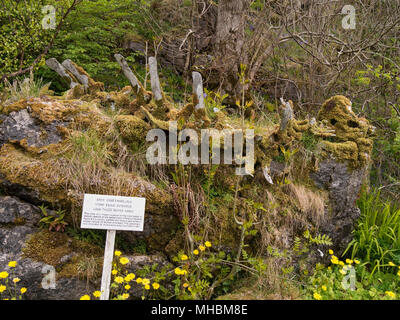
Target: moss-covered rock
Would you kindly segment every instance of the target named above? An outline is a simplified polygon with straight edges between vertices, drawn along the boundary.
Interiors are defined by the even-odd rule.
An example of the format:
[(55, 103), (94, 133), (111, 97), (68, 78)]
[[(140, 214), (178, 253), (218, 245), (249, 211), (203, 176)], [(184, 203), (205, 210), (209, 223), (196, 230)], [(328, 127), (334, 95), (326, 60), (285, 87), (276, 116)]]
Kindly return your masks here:
[(334, 134), (331, 134), (331, 141), (322, 141), (322, 149), (328, 153), (323, 153), (324, 157), (331, 155), (338, 161), (347, 161), (352, 168), (362, 167), (369, 163), (373, 143), (371, 137), (373, 133), (374, 129), (366, 119), (358, 117), (352, 110), (352, 104), (350, 100), (343, 96), (335, 96), (325, 101), (318, 114), (317, 120), (324, 121), (334, 130)]
[(132, 115), (119, 115), (114, 118), (115, 124), (121, 136), (125, 141), (130, 142), (143, 142), (146, 140), (146, 136), (148, 132), (151, 128), (149, 124), (137, 117)]

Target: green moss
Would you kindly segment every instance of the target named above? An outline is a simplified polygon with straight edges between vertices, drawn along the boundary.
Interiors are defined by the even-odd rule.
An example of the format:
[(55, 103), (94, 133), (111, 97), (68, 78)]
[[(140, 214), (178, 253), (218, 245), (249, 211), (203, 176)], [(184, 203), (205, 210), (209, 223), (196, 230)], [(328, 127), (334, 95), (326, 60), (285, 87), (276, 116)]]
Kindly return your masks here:
[(135, 142), (139, 141), (141, 142), (146, 140), (146, 136), (148, 132), (151, 128), (149, 124), (145, 122), (141, 119), (135, 116), (129, 115), (119, 115), (114, 118), (114, 123), (120, 134), (123, 139), (128, 142)]
[(336, 159), (341, 160), (348, 160), (354, 163), (358, 161), (358, 147), (356, 143), (352, 141), (343, 142), (339, 143), (334, 143), (326, 141), (322, 141), (322, 148), (326, 151), (333, 154)]
[[(329, 126), (334, 129), (334, 136), (329, 139), (331, 141), (322, 141), (322, 147), (324, 151), (332, 153), (338, 161), (348, 161), (353, 168), (367, 165), (369, 161), (372, 150), (373, 140), (369, 137), (372, 131), (372, 127), (366, 119), (362, 118), (358, 118), (352, 110), (351, 105), (351, 101), (345, 97), (341, 96), (334, 96), (326, 101), (322, 106), (318, 115), (318, 120), (323, 121)], [(326, 153), (322, 155), (327, 155)]]
[(35, 234), (28, 240), (24, 249), (23, 248), (23, 253), (26, 257), (31, 258), (35, 260), (43, 262), (50, 265), (55, 266), (59, 263), (61, 258), (68, 254), (72, 252), (68, 242), (68, 236), (62, 233), (52, 232), (45, 230), (39, 232)]
[[(86, 274), (85, 262), (88, 268), (89, 266), (94, 276), (100, 276), (98, 270), (101, 270), (103, 255), (103, 251), (100, 247), (78, 240), (68, 237), (65, 233), (51, 232), (47, 230), (43, 230), (31, 236), (23, 249), (23, 254), (24, 256), (56, 267), (57, 277), (78, 277)], [(60, 259), (68, 255), (72, 255), (70, 259), (65, 264)], [(88, 266), (87, 260), (89, 260), (94, 261)]]
[(19, 100), (19, 101), (9, 105), (5, 106), (1, 106), (0, 111), (1, 114), (9, 115), (11, 112), (17, 112), (26, 108), (27, 106), (27, 100), (23, 99)]

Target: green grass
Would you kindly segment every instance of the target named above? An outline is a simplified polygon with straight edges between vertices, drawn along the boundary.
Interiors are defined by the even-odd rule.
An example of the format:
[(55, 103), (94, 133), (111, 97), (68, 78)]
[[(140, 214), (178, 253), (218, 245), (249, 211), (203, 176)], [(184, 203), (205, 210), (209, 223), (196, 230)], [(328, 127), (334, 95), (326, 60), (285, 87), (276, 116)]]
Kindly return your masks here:
[(358, 205), (361, 211), (361, 215), (354, 231), (354, 239), (349, 245), (345, 252), (353, 258), (357, 256), (365, 261), (369, 262), (372, 273), (377, 270), (385, 269), (389, 262), (393, 262), (398, 265), (400, 262), (400, 209), (382, 200), (379, 191), (375, 191), (369, 194), (363, 193), (358, 201)]

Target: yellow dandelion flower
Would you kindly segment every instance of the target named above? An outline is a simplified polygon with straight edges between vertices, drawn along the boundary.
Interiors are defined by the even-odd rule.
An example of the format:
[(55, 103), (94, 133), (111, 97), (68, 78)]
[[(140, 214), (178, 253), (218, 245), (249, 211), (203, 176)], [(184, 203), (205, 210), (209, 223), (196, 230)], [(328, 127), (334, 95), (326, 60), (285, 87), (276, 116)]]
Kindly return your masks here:
[(343, 270), (338, 271), (343, 275), (347, 274), (346, 273), (346, 271), (342, 269)]
[(16, 261), (10, 261), (8, 264), (8, 266), (12, 268), (16, 267), (17, 263)]
[(117, 251), (119, 250), (115, 251), (114, 255), (115, 253), (115, 257), (116, 255), (117, 257), (121, 256), (122, 252), (121, 254), (121, 251)]
[(101, 296), (101, 292), (99, 291), (94, 291), (93, 294), (94, 297), (99, 298)]
[(142, 284), (145, 285), (149, 285), (150, 284), (150, 280), (145, 278), (142, 280)]
[(321, 287), (323, 291), (327, 291), (327, 287), (324, 285)]
[(339, 261), (338, 264), (342, 266), (344, 266), (345, 265), (343, 261)]
[(200, 245), (199, 247), (200, 251), (205, 251), (206, 248), (204, 247), (206, 246)]
[(396, 294), (391, 291), (386, 291), (385, 294), (390, 297), (393, 298), (397, 297), (396, 296)]
[(9, 274), (7, 273), (9, 272), (4, 271), (2, 272), (0, 272), (0, 278), (4, 279), (7, 278)]
[(136, 279), (136, 281), (138, 284), (142, 283), (142, 277), (141, 279), (140, 277)]
[(347, 259), (345, 260), (347, 264), (351, 265), (353, 262), (353, 260), (349, 259)]
[(397, 266), (391, 261), (387, 264), (389, 264), (389, 266)]
[(181, 260), (184, 261), (188, 260), (188, 256), (184, 254), (184, 255), (181, 256)]
[(124, 257), (119, 260), (122, 265), (124, 265), (128, 263), (129, 263), (129, 259), (125, 257)]
[(333, 250), (329, 249), (329, 254), (332, 255), (334, 254)]
[(332, 264), (338, 264), (339, 262), (337, 258), (335, 259), (336, 258), (332, 258), (331, 261)]
[(212, 246), (211, 242), (207, 241), (205, 243), (206, 248), (207, 247), (211, 247)]
[(125, 300), (129, 298), (129, 294), (126, 293), (122, 295), (122, 298), (125, 299)]
[(125, 287), (125, 290), (130, 290), (131, 286), (129, 285), (125, 285), (124, 289)]
[(23, 287), (20, 289), (21, 294), (24, 294), (27, 290), (27, 288)]
[(150, 285), (148, 283), (146, 286), (145, 284), (145, 289), (148, 290), (150, 290)]
[(182, 275), (182, 270), (178, 267), (177, 268), (176, 267), (174, 271), (176, 275)]
[(360, 264), (360, 261), (356, 259), (354, 259), (354, 263), (356, 264)]
[(184, 283), (183, 286), (185, 288), (186, 288), (190, 285), (188, 283)]
[(316, 292), (313, 294), (314, 299), (319, 300), (323, 299), (322, 298), (322, 296)]
[(194, 255), (198, 255), (199, 253), (199, 252), (196, 248), (193, 252)]
[(14, 283), (18, 283), (21, 279), (17, 277), (12, 280)]
[(0, 293), (4, 292), (6, 290), (6, 286), (2, 285), (0, 285)]
[(118, 274), (118, 270), (114, 269), (113, 271), (112, 269), (112, 275), (117, 275)]
[(125, 277), (125, 281), (129, 282), (135, 279), (136, 276), (134, 275), (136, 274), (130, 273)]
[(119, 284), (123, 283), (124, 282), (124, 278), (120, 276), (116, 277), (115, 277), (114, 281)]
[(155, 283), (152, 284), (154, 290), (158, 290), (160, 287), (160, 285), (159, 284), (155, 282)]
[(79, 299), (82, 300), (91, 300), (90, 296), (88, 295), (84, 295)]

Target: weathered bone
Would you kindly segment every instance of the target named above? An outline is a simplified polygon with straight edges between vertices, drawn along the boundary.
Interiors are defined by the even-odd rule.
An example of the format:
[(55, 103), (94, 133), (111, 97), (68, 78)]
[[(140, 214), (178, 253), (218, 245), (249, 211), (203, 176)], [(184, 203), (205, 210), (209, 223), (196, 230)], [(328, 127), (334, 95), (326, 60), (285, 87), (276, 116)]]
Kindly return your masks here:
[(155, 57), (150, 57), (149, 60), (149, 66), (151, 85), (152, 91), (154, 98), (156, 102), (161, 101), (163, 97), (162, 94), (157, 67), (157, 61)]
[(83, 74), (80, 74), (70, 59), (66, 59), (62, 64), (62, 66), (70, 72), (71, 72), (74, 77), (83, 85), (85, 90), (87, 89), (89, 84), (89, 80), (87, 76)]
[(281, 132), (285, 131), (288, 125), (290, 120), (294, 119), (293, 109), (292, 108), (290, 102), (286, 102), (281, 96), (280, 100), (282, 104), (281, 118), (280, 130)]
[(51, 69), (56, 72), (64, 79), (68, 81), (69, 81), (69, 85), (71, 89), (75, 87), (75, 86), (79, 84), (73, 80), (71, 76), (67, 73), (63, 65), (61, 65), (55, 58), (51, 58), (47, 60), (46, 61), (46, 65)]
[(269, 167), (267, 166), (266, 166), (262, 169), (263, 173), (263, 174), (268, 183), (273, 184), (273, 181), (269, 173), (270, 171)]
[(140, 83), (130, 68), (125, 58), (120, 54), (115, 54), (114, 57), (121, 67), (124, 74), (126, 76), (130, 83), (133, 89), (137, 88), (136, 89), (139, 93)]
[(195, 107), (196, 110), (201, 109), (205, 109), (204, 97), (203, 88), (203, 83), (201, 74), (198, 72), (194, 72), (192, 73), (193, 81), (193, 90), (196, 95), (197, 95), (199, 102)]

